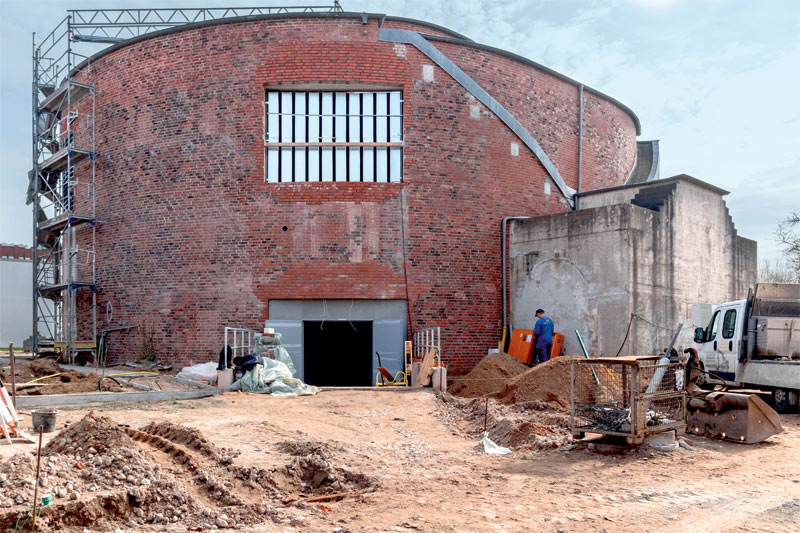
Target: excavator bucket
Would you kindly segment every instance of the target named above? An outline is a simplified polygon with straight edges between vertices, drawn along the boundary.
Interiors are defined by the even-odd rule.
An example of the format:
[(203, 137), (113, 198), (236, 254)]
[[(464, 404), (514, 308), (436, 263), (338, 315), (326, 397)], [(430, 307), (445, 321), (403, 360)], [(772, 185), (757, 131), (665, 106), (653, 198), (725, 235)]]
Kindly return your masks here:
[(757, 443), (783, 431), (778, 414), (756, 395), (724, 392), (710, 392), (704, 398), (692, 397), (687, 407), (687, 432), (748, 444)]

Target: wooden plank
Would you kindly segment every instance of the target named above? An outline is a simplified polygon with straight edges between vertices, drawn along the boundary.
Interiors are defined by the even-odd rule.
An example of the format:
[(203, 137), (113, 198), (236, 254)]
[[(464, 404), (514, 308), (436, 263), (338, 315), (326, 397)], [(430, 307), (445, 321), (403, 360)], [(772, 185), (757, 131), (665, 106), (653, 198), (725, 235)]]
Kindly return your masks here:
[(430, 382), (430, 377), (436, 358), (437, 351), (435, 348), (431, 348), (428, 353), (424, 357), (420, 366), (420, 370), (414, 381), (414, 386), (421, 387), (427, 386)]

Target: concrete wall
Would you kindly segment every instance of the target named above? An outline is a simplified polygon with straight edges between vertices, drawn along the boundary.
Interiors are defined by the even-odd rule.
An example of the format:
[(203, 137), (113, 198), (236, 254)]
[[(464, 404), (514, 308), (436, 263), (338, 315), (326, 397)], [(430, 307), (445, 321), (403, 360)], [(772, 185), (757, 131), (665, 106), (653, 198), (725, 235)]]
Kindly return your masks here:
[[(744, 298), (756, 279), (756, 242), (738, 237), (722, 197), (725, 192), (693, 180), (677, 179), (657, 211), (632, 204), (642, 197), (639, 192), (651, 184), (592, 194), (581, 200), (582, 209), (576, 212), (545, 216), (513, 223), (510, 243), (511, 319), (515, 327), (530, 329), (536, 307), (544, 308), (555, 321), (557, 331), (565, 334), (565, 352), (580, 353), (573, 330), (580, 330), (591, 354), (614, 356), (623, 345), (621, 355), (654, 353), (665, 348), (678, 322), (686, 323), (678, 343), (687, 347), (691, 341), (693, 320), (702, 324), (708, 305)], [(630, 332), (623, 346), (629, 320)]]
[(32, 330), (32, 260), (14, 260), (0, 259), (0, 346), (4, 347), (13, 342), (16, 347), (21, 350), (23, 341), (31, 336)]

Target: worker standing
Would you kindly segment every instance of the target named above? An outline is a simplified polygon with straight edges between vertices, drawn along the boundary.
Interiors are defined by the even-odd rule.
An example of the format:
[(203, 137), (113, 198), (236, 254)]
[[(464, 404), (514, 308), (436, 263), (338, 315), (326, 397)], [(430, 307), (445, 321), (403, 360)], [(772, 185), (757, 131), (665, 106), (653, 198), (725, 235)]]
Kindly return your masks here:
[(534, 333), (536, 340), (533, 363), (537, 364), (545, 362), (549, 360), (553, 341), (553, 336), (554, 326), (553, 322), (545, 313), (543, 309), (537, 309), (536, 313), (537, 321), (534, 328)]

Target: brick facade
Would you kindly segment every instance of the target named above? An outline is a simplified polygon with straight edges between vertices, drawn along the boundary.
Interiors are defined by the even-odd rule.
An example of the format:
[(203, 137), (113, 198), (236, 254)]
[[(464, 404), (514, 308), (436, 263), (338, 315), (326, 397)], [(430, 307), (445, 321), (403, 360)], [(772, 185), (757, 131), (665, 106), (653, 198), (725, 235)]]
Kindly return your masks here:
[[(408, 299), (411, 328), (443, 326), (443, 351), (452, 374), (464, 373), (498, 341), (501, 325), (501, 218), (511, 215), (542, 215), (570, 210), (554, 183), (545, 195), (546, 170), (499, 119), (436, 66), (433, 81), (423, 81), (423, 66), (434, 64), (414, 47), (378, 41), (378, 21), (371, 18), (365, 26), (359, 17), (266, 19), (182, 29), (117, 48), (93, 61), (78, 77), (97, 85), (97, 269), (99, 309), (112, 308), (112, 325), (137, 324), (141, 329), (109, 336), (109, 357), (128, 359), (138, 356), (142, 328), (152, 331), (162, 357), (180, 364), (207, 358), (219, 351), (224, 325), (256, 327), (267, 317), (269, 299)], [(403, 89), (404, 102), (404, 183), (264, 183), (263, 104), (265, 86), (326, 83), (343, 91), (351, 84)], [(570, 187), (577, 187), (578, 89), (572, 84), (506, 56), (451, 42), (433, 43), (515, 115), (545, 149)], [(613, 103), (586, 92), (584, 104), (583, 188), (592, 189), (621, 185), (634, 165), (636, 128), (632, 117)], [(422, 24), (386, 20), (385, 26), (446, 35)], [(519, 144), (519, 156), (511, 156), (511, 143)]]

